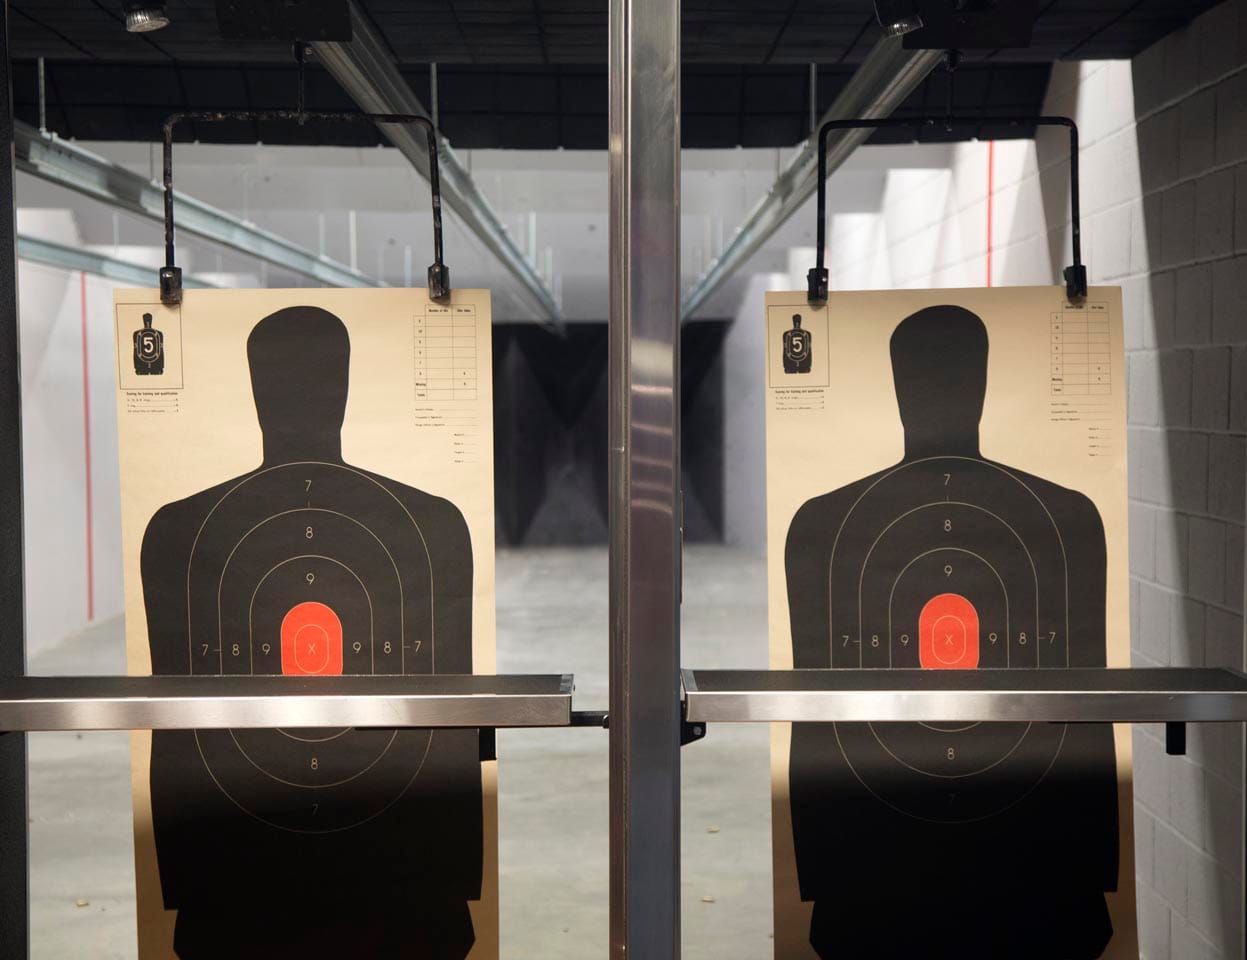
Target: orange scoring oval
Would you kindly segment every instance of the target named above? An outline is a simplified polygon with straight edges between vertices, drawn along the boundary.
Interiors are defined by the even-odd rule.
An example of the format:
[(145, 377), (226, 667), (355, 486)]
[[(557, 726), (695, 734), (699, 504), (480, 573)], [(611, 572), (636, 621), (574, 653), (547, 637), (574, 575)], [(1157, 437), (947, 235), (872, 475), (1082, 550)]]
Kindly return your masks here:
[(919, 653), (921, 666), (926, 669), (973, 669), (979, 666), (979, 618), (974, 606), (963, 596), (953, 593), (944, 593), (931, 598), (923, 607), (919, 620)]
[(309, 601), (300, 603), (290, 609), (281, 623), (281, 647), (282, 673), (288, 675), (341, 675), (343, 668), (343, 631), (341, 622), (335, 612), (325, 604)]

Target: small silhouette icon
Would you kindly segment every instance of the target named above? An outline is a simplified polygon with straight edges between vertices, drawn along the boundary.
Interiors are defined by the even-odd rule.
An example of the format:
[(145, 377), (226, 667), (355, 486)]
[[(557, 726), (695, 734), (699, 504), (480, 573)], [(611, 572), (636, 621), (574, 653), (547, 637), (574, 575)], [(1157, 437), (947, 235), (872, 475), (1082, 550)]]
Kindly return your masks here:
[(801, 316), (795, 313), (792, 317), (793, 328), (783, 332), (783, 369), (786, 374), (803, 374), (811, 372), (812, 363), (811, 352), (811, 333), (801, 328)]
[(133, 361), (136, 375), (160, 375), (164, 373), (165, 358), (163, 332), (152, 327), (153, 318), (151, 313), (143, 313), (143, 328), (133, 333)]

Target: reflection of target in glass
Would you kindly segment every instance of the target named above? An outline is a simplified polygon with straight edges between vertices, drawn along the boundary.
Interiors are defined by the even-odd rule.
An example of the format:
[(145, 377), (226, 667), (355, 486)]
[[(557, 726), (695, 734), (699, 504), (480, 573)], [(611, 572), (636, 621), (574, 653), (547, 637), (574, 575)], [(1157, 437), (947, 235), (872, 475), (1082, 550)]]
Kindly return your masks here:
[[(283, 674), (303, 676), (426, 673), (435, 671), (433, 570), (420, 526), (397, 498), (369, 475), (342, 464), (306, 460), (269, 467), (243, 478), (212, 506), (195, 534), (186, 578), (191, 672), (197, 675)], [(198, 749), (217, 786), (241, 809), (267, 824), (301, 832), (330, 832), (356, 825), (378, 815), (405, 792), (423, 764), (433, 734), (428, 731), (303, 731), (198, 731)]]
[[(827, 589), (831, 630), (829, 654), (832, 666), (941, 669), (1068, 666), (1067, 562), (1061, 533), (1041, 500), (1021, 477), (998, 465), (973, 457), (931, 457), (904, 463), (868, 485), (848, 510), (832, 542)], [(897, 724), (893, 725), (837, 725), (837, 742), (856, 778), (883, 803), (912, 817), (941, 822), (965, 822), (1000, 813), (1031, 792), (1043, 779), (1061, 749), (1065, 728), (1052, 725), (1000, 724), (950, 725)]]

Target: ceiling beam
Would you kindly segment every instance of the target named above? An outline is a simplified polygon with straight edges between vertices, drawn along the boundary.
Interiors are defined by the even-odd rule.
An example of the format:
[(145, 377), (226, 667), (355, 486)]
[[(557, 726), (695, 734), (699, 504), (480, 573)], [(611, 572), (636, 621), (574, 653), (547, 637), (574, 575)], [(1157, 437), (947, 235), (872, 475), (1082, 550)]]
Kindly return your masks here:
[[(688, 320), (729, 276), (753, 255), (809, 198), (817, 188), (817, 146), (813, 135), (783, 170), (765, 196), (753, 208), (718, 258), (712, 263), (684, 299), (681, 308), (681, 319)], [(817, 121), (816, 130), (829, 120), (887, 117), (910, 95), (942, 59), (942, 51), (905, 50), (899, 38), (884, 38), (877, 42), (826, 113)], [(873, 131), (867, 130), (842, 130), (829, 133), (826, 174), (832, 174)]]
[[(355, 3), (351, 4), (353, 40), (342, 42), (314, 42), (311, 46), (320, 62), (364, 112), (431, 116), (402, 76), (388, 47)], [(553, 293), (530, 260), (523, 254), (444, 137), (439, 143), (439, 166), (442, 200), (518, 281), (526, 303), (534, 311), (539, 323), (559, 327), (564, 319)], [(423, 131), (410, 126), (378, 124), (385, 135), (426, 181), (429, 175), (427, 144)]]
[[(17, 259), (70, 271), (80, 271), (141, 288), (149, 288), (154, 286), (155, 267), (119, 260), (86, 248), (69, 246), (25, 235), (17, 235)], [(189, 275), (182, 281), (187, 288), (212, 288), (218, 285)]]
[[(17, 170), (77, 192), (101, 203), (163, 223), (164, 213), (162, 188), (151, 180), (55, 135), (43, 133), (23, 122), (16, 122), (14, 138)], [(331, 259), (316, 254), (295, 243), (191, 197), (174, 192), (178, 234), (191, 234), (325, 285), (337, 287), (381, 287), (380, 281)], [(144, 286), (155, 286), (157, 270), (153, 268)]]

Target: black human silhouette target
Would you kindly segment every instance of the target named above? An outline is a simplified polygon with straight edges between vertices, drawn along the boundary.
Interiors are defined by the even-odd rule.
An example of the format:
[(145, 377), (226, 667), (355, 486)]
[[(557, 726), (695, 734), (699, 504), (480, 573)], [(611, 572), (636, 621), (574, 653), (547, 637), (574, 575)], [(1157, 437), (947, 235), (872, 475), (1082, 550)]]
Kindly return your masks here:
[[(1106, 556), (1103, 524), (1088, 498), (1016, 467), (988, 460), (979, 451), (978, 430), (986, 388), (988, 340), (982, 320), (962, 307), (942, 306), (923, 310), (900, 323), (890, 341), (896, 393), (905, 433), (905, 456), (898, 464), (804, 503), (789, 525), (785, 564), (795, 666), (843, 669), (1055, 669), (1105, 665)], [(1115, 759), (1111, 726), (1036, 723), (794, 724), (789, 767), (790, 806), (802, 899), (816, 901), (812, 941), (821, 956), (910, 956), (913, 946), (880, 934), (873, 922), (900, 911), (938, 927), (961, 908), (933, 906), (932, 891), (973, 889), (1000, 877), (1027, 895), (992, 904), (974, 935), (955, 933), (958, 956), (1097, 956), (1110, 935), (1103, 893), (1117, 887), (1117, 834)], [(1077, 903), (1062, 907), (1066, 943), (1036, 934), (1001, 953), (1001, 945), (1035, 924), (1020, 912), (1052, 899), (1057, 889)], [(885, 903), (862, 894), (876, 888), (890, 890)], [(933, 957), (953, 943), (926, 942)]]
[[(454, 504), (342, 460), (340, 434), (347, 401), (350, 341), (342, 321), (318, 307), (292, 307), (261, 320), (246, 342), (253, 391), (264, 440), (264, 459), (257, 469), (161, 508), (148, 524), (142, 551), (143, 587), (154, 673), (229, 677), (259, 675), (302, 677), (471, 673), (472, 561), (468, 526)], [(461, 957), (473, 941), (465, 901), (480, 897), (482, 812), (477, 730), (248, 729), (156, 732), (153, 736), (151, 779), (153, 819), (165, 904), (179, 909), (178, 953), (182, 958), (219, 955), (219, 923), (204, 922), (228, 900), (252, 888), (266, 908), (252, 920), (264, 924), (305, 909), (298, 892), (311, 879), (350, 877), (350, 888), (334, 894), (345, 903), (361, 902), (360, 923), (382, 902), (408, 907), (420, 897), (433, 926), (412, 937), (444, 946), (415, 956)], [(359, 939), (359, 926), (348, 918), (313, 941), (313, 956), (339, 956)]]
[[(239, 482), (209, 511), (195, 537), (188, 566), (189, 652), (192, 674), (253, 675), (407, 674), (437, 672), (434, 618), (435, 576), (421, 528), (399, 499), (368, 475), (340, 464), (298, 461), (263, 469)], [(432, 734), (427, 731), (344, 731), (305, 733), (280, 731), (200, 731), (195, 735), (204, 759), (219, 787), (245, 811), (277, 827), (314, 832), (342, 829), (376, 814), (395, 799), (391, 794), (417, 773)], [(301, 804), (270, 788), (270, 781), (309, 793)]]
[[(1025, 480), (1005, 468), (978, 458), (926, 457), (901, 465), (875, 480), (855, 499), (832, 541), (828, 579), (828, 659), (831, 667), (954, 669), (1069, 666), (1068, 574), (1065, 543), (1052, 515)], [(886, 803), (911, 816), (940, 821), (974, 820), (998, 811), (1026, 794), (1046, 773), (1062, 744), (1064, 728), (1056, 725), (871, 725), (838, 729), (838, 743), (862, 783)], [(876, 772), (880, 749), (900, 767), (923, 775), (913, 781)], [(981, 785), (970, 781), (991, 773)]]

